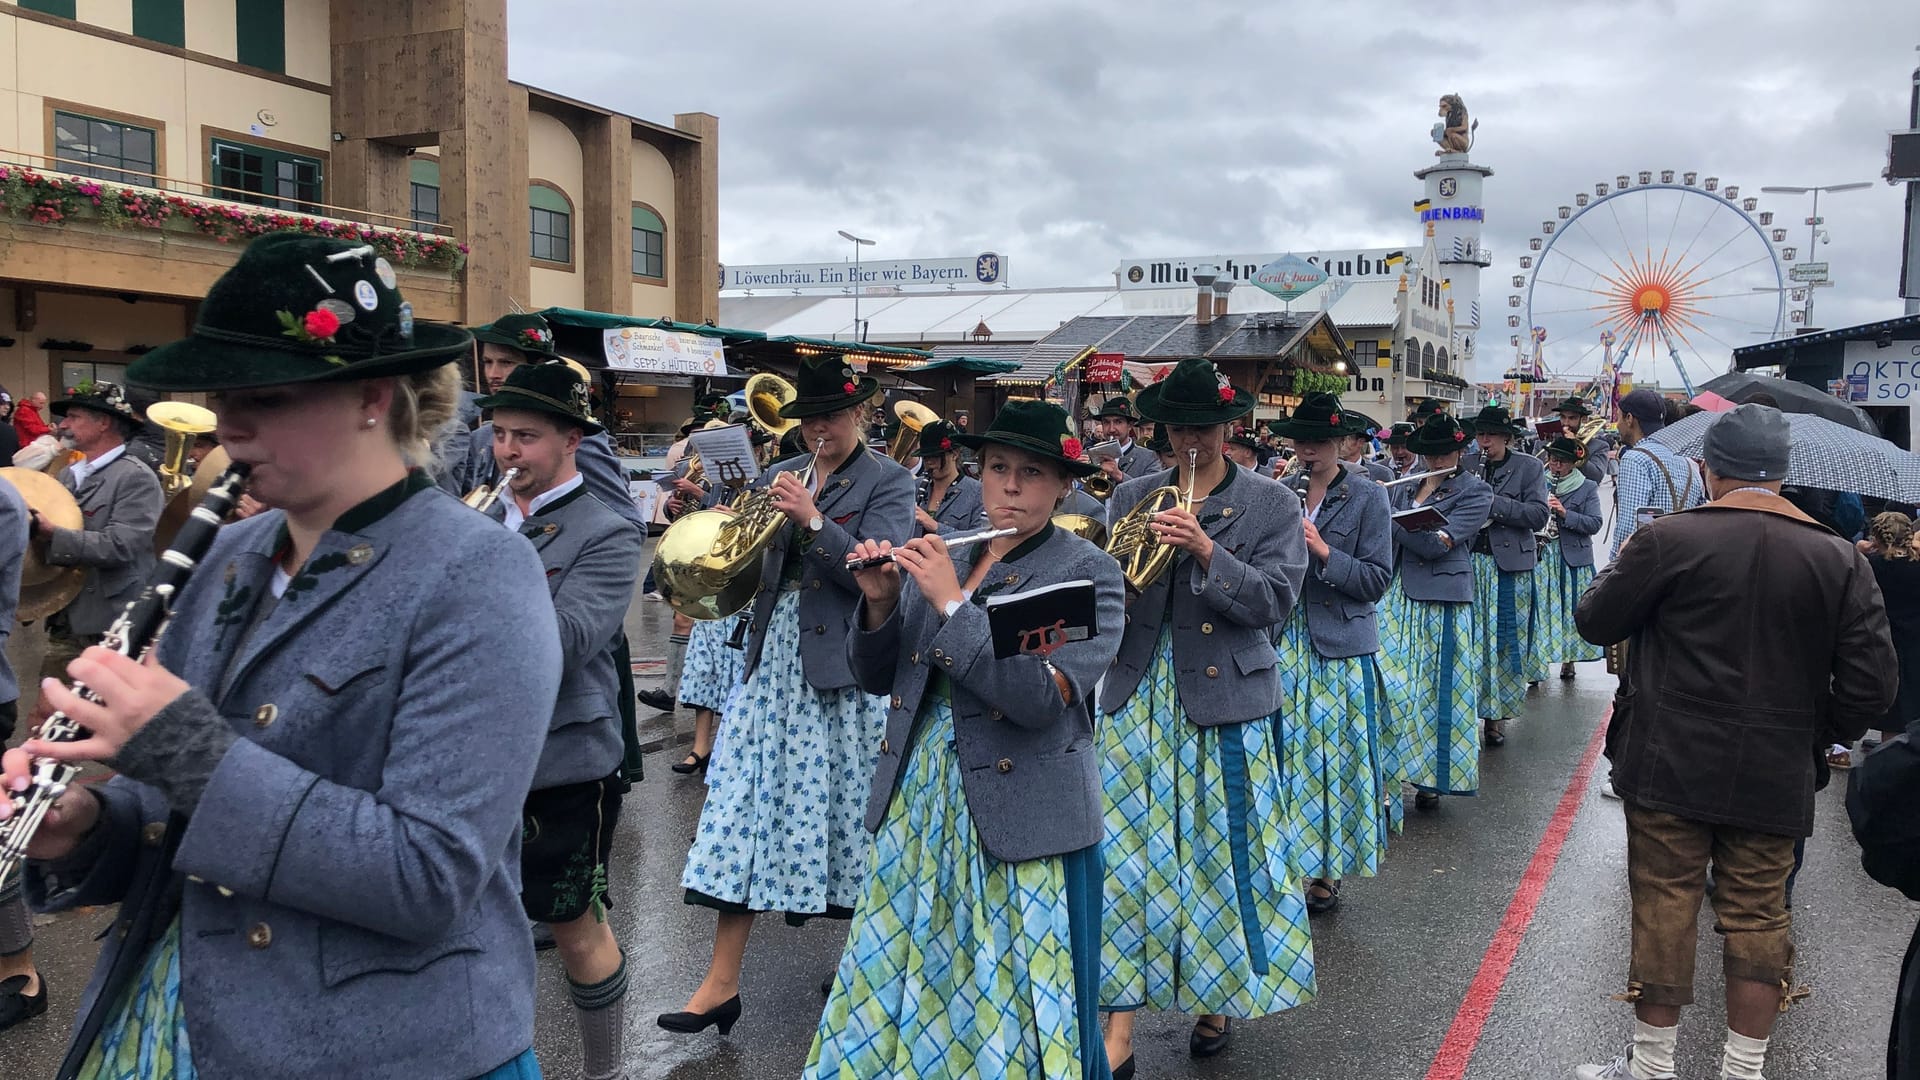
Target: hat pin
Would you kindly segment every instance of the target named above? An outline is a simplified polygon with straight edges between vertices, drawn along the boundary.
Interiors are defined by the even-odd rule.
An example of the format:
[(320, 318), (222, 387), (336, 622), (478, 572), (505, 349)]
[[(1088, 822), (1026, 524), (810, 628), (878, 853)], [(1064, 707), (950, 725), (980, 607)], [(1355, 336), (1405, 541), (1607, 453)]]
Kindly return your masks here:
[(326, 256), (326, 262), (331, 264), (355, 258), (364, 260), (375, 256), (375, 249), (370, 245), (360, 245)]

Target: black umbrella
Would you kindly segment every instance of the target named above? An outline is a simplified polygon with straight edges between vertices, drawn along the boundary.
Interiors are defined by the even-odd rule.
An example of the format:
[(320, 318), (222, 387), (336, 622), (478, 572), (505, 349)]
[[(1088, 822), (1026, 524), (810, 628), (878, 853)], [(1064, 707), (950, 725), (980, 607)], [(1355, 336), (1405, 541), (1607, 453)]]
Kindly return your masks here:
[(1754, 394), (1769, 394), (1782, 412), (1816, 415), (1842, 425), (1877, 436), (1881, 432), (1864, 411), (1818, 388), (1795, 381), (1744, 372), (1730, 372), (1714, 378), (1701, 385), (1700, 390), (1713, 392), (1737, 404), (1747, 403)]

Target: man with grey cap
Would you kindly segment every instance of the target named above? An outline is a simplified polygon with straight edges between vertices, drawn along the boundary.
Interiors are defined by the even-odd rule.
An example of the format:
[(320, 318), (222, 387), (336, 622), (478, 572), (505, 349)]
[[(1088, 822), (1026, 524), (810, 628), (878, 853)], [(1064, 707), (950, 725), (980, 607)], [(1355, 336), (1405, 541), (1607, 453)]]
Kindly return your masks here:
[(1620, 399), (1619, 433), (1626, 447), (1619, 453), (1616, 479), (1612, 553), (1616, 558), (1624, 541), (1635, 530), (1637, 510), (1650, 507), (1668, 513), (1700, 505), (1706, 498), (1704, 487), (1691, 462), (1671, 449), (1647, 439), (1665, 427), (1665, 399), (1652, 390), (1636, 389)]
[(1827, 777), (1823, 751), (1830, 743), (1851, 743), (1882, 715), (1896, 691), (1898, 666), (1880, 592), (1865, 556), (1779, 495), (1790, 452), (1790, 427), (1778, 410), (1748, 403), (1718, 418), (1705, 436), (1703, 453), (1709, 504), (1641, 526), (1584, 594), (1574, 615), (1582, 637), (1601, 646), (1630, 640), (1623, 685), (1606, 738), (1615, 789), (1625, 805), (1632, 918), (1631, 955), (1624, 999), (1635, 1004), (1636, 1022), (1629, 1050), (1609, 1064), (1580, 1066), (1578, 1080), (1671, 1078), (1680, 1009), (1693, 1001), (1696, 922), (1711, 865), (1716, 929), (1722, 936), (1728, 1022), (1720, 1076), (1734, 1080), (1760, 1079), (1770, 1032), (1794, 973), (1787, 886), (1796, 842), (1811, 834), (1815, 789)]

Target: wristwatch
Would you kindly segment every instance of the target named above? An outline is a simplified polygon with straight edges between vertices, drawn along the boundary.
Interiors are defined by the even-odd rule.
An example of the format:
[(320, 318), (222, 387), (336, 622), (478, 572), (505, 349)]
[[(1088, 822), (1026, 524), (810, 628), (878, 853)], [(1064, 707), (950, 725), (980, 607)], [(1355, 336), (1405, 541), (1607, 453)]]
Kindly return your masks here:
[(823, 517), (817, 513), (806, 522), (806, 527), (809, 532), (818, 533), (824, 529), (824, 522)]

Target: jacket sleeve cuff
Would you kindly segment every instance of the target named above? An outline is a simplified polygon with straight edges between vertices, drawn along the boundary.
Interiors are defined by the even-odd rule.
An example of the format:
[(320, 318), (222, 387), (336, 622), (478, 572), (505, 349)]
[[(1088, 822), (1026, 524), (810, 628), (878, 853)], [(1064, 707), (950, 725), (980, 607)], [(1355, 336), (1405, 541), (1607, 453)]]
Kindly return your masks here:
[(157, 713), (124, 744), (110, 765), (128, 777), (148, 783), (165, 794), (173, 811), (190, 817), (213, 773), (237, 738), (226, 720), (208, 700), (196, 691), (188, 690)]
[(236, 740), (216, 766), (199, 799), (198, 812), (190, 819), (175, 858), (174, 869), (256, 898), (269, 898), (277, 861), (297, 812), (319, 777), (249, 740)]
[(985, 607), (972, 603), (963, 603), (934, 635), (929, 644), (931, 661), (939, 666), (935, 669), (956, 680), (963, 680), (984, 655), (990, 658), (991, 633)]

